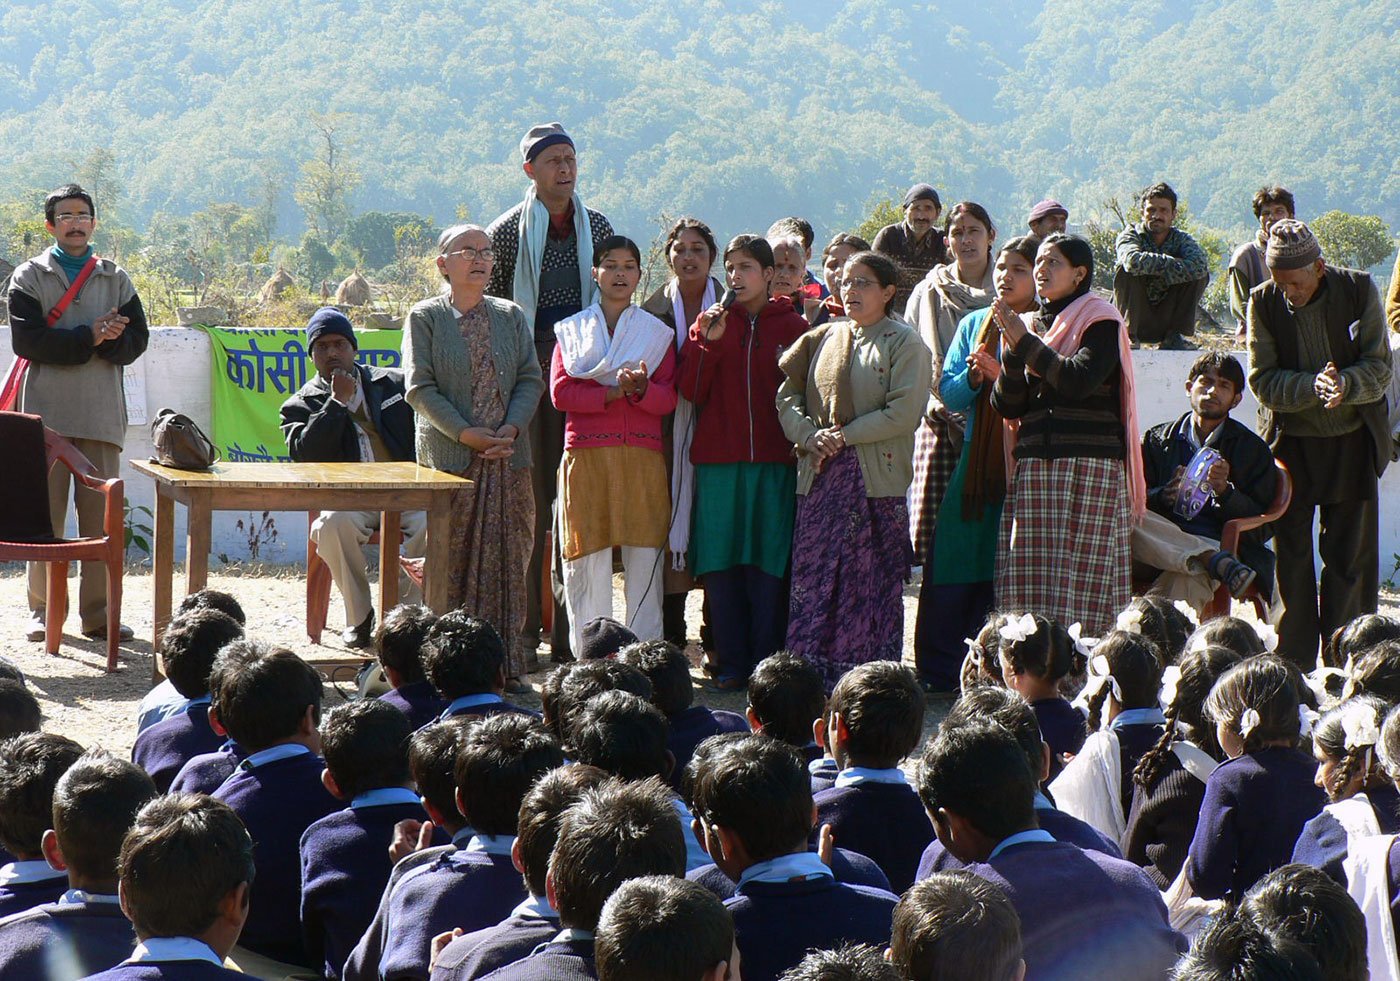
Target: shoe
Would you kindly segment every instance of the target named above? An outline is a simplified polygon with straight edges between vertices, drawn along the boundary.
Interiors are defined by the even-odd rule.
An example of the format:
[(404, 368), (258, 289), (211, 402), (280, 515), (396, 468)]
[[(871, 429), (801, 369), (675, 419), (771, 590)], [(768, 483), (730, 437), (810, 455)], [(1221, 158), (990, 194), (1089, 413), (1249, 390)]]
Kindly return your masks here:
[(348, 627), (341, 634), (342, 641), (349, 649), (363, 649), (369, 647), (372, 637), (375, 617), (372, 610), (359, 625)]
[(1232, 553), (1224, 549), (1212, 555), (1207, 564), (1208, 575), (1225, 585), (1234, 598), (1242, 599), (1257, 575), (1256, 571), (1243, 563)]
[(26, 632), (26, 640), (32, 642), (37, 642), (41, 643), (45, 640), (46, 634), (46, 626), (43, 615), (36, 614), (31, 617)]
[(1179, 333), (1174, 332), (1167, 335), (1158, 347), (1160, 351), (1195, 351), (1200, 349), (1200, 345)]
[[(83, 630), (83, 636), (89, 639), (96, 640), (106, 640), (108, 637), (107, 628), (104, 624), (90, 630)], [(119, 641), (131, 641), (134, 637), (134, 631), (128, 625), (122, 624), (119, 627), (119, 633), (118, 637)]]

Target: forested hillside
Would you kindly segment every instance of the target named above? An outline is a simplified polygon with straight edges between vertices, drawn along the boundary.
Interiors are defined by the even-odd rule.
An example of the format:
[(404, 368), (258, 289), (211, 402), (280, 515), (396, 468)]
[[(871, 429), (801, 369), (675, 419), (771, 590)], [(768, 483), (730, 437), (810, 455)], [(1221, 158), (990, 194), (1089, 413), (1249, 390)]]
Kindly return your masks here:
[(579, 141), (583, 192), (618, 228), (646, 240), (660, 214), (696, 213), (726, 235), (792, 212), (808, 215), (823, 236), (854, 224), (914, 179), (930, 180), (950, 199), (976, 197), (1000, 220), (1017, 227), (1028, 204), (1049, 193), (1071, 205), (1076, 220), (1160, 177), (1178, 186), (1196, 219), (1234, 235), (1247, 229), (1249, 194), (1266, 179), (1293, 187), (1305, 216), (1336, 208), (1400, 224), (1400, 6), (1397, 0), (1010, 0), (999, 3), (802, 0), (553, 0), (546, 4), (487, 2), (451, 5), (415, 0), (8, 0), (0, 11), (0, 198), (13, 202), (94, 165), (115, 194), (120, 223), (139, 231), (203, 214), (213, 205), (234, 204), (257, 214), (253, 238), (294, 243), (318, 224), (304, 196), (333, 146), (343, 210), (319, 220), (342, 225), (363, 211), (416, 213), (437, 224), (461, 215), (487, 220), (521, 196), (516, 140), (531, 122), (561, 119)]

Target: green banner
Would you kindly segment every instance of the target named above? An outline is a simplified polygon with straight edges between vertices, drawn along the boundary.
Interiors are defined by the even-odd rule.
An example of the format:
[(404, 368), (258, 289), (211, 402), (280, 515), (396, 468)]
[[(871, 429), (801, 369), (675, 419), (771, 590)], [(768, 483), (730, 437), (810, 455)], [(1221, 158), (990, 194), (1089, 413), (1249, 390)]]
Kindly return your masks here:
[[(279, 427), (280, 406), (316, 372), (305, 344), (305, 330), (216, 327), (204, 327), (211, 343), (212, 440), (227, 462), (287, 462), (289, 458)], [(400, 367), (402, 331), (397, 329), (356, 330), (359, 362), (378, 367)]]

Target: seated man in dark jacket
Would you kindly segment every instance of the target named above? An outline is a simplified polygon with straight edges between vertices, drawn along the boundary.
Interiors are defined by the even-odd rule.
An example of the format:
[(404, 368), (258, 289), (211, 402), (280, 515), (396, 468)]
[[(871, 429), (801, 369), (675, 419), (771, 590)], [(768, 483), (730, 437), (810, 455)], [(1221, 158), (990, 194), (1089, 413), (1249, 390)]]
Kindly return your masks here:
[[(414, 460), (414, 414), (406, 399), (402, 371), (356, 364), (357, 342), (349, 320), (335, 308), (318, 309), (307, 325), (307, 341), (317, 374), (281, 406), (280, 425), (293, 462), (381, 462)], [(309, 532), (343, 599), (347, 626), (341, 638), (351, 648), (367, 647), (373, 631), (374, 615), (362, 546), (379, 526), (380, 513), (363, 511), (322, 512)], [(406, 554), (415, 557), (424, 555), (426, 521), (424, 511), (414, 511), (401, 514)], [(410, 589), (406, 602), (419, 602)]]
[[(1238, 557), (1220, 549), (1220, 537), (1227, 520), (1263, 514), (1274, 498), (1277, 480), (1272, 453), (1262, 439), (1228, 414), (1240, 402), (1245, 385), (1244, 370), (1233, 356), (1218, 352), (1204, 353), (1193, 362), (1185, 385), (1192, 410), (1172, 422), (1157, 425), (1144, 433), (1142, 449), (1149, 510), (1132, 534), (1133, 564), (1160, 571), (1150, 592), (1190, 603), (1198, 612), (1212, 598), (1216, 580), (1223, 582), (1239, 597), (1253, 581), (1265, 597), (1272, 597), (1274, 557), (1266, 545), (1267, 527), (1241, 536)], [(1186, 467), (1202, 447), (1213, 448), (1220, 456), (1206, 474), (1209, 496), (1200, 511), (1190, 518), (1177, 511), (1177, 494)]]

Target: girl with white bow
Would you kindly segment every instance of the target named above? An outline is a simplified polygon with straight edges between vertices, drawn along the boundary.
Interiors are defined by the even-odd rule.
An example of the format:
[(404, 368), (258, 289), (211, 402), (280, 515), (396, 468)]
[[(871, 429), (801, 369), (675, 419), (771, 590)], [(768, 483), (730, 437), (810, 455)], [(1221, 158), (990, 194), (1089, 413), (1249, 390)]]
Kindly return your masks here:
[(1051, 752), (1049, 779), (1058, 776), (1068, 758), (1079, 753), (1087, 736), (1085, 717), (1060, 693), (1060, 681), (1069, 675), (1080, 675), (1084, 672), (1088, 650), (1079, 638), (1080, 626), (1074, 623), (1068, 631), (1055, 620), (1036, 614), (1006, 616), (998, 631), (995, 651), (1000, 675), (1006, 687), (1020, 695), (1033, 708), (1042, 735)]

